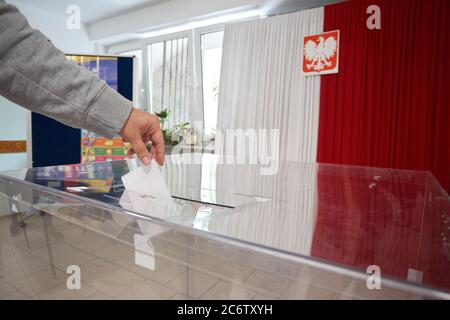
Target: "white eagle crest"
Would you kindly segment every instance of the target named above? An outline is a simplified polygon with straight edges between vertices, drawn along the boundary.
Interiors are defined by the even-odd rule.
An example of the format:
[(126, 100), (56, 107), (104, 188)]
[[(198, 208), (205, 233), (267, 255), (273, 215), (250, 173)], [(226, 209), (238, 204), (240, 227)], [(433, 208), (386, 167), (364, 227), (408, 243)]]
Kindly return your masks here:
[(331, 62), (327, 61), (335, 55), (337, 48), (337, 43), (336, 39), (332, 36), (328, 37), (326, 40), (321, 36), (317, 45), (315, 41), (310, 40), (306, 42), (304, 49), (304, 55), (306, 60), (311, 63), (306, 66), (309, 71), (312, 67), (316, 71), (321, 71), (327, 66), (331, 66)]

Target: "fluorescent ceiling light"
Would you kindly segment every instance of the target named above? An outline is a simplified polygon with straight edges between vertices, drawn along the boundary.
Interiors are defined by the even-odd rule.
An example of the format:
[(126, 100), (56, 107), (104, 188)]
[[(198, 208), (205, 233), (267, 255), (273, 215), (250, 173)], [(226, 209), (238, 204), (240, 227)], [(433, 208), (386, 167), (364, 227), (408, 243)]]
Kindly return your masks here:
[(243, 12), (225, 15), (207, 19), (191, 21), (171, 27), (155, 30), (137, 33), (139, 38), (149, 38), (183, 31), (200, 28), (206, 26), (229, 22), (237, 20), (244, 19), (252, 17), (259, 17), (263, 13), (259, 10), (250, 10)]

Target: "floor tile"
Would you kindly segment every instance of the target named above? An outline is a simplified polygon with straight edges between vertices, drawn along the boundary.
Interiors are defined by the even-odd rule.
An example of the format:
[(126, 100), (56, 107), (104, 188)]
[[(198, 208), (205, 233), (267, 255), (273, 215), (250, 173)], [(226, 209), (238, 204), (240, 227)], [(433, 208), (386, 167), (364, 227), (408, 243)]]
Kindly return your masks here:
[(92, 287), (103, 292), (104, 293), (116, 298), (121, 295), (132, 290), (135, 286), (140, 284), (144, 282), (145, 278), (136, 274), (131, 272), (124, 269), (118, 269), (90, 283)]
[(38, 293), (32, 288), (31, 284), (28, 284), (28, 285), (20, 289), (21, 292), (25, 294), (25, 295), (29, 297), (29, 299), (35, 299), (37, 297)]
[(63, 285), (57, 286), (49, 289), (42, 292), (37, 295), (37, 299), (48, 300), (80, 300), (81, 296), (78, 294), (78, 290), (75, 289), (71, 290), (68, 289), (65, 284)]
[(114, 298), (107, 294), (101, 291), (100, 291), (89, 284), (82, 282), (81, 286), (81, 290), (78, 291), (78, 293), (83, 300), (110, 300), (114, 299)]
[(336, 293), (313, 285), (297, 281), (292, 281), (289, 285), (284, 292), (280, 296), (281, 299), (290, 300), (301, 300), (305, 299), (312, 300), (322, 300), (335, 299), (339, 296)]
[(230, 299), (237, 300), (250, 300), (255, 296), (255, 292), (233, 284), (223, 281), (219, 281), (212, 287), (203, 295), (202, 295), (200, 299), (213, 300), (226, 300)]
[(111, 245), (115, 243), (115, 241), (104, 236), (98, 235), (94, 236), (87, 236), (73, 244), (74, 247), (81, 249), (87, 252), (94, 252), (98, 251), (107, 246)]
[(212, 255), (206, 254), (202, 252), (192, 250), (188, 250), (186, 263), (187, 263), (194, 268), (203, 270), (206, 272), (215, 270), (215, 266), (220, 264), (224, 261)]
[(2, 298), (11, 294), (17, 291), (17, 289), (9, 284), (5, 282), (0, 280), (0, 298)]
[(19, 290), (28, 285), (30, 285), (30, 283), (28, 279), (28, 277), (22, 270), (18, 269), (15, 270), (5, 275), (5, 281), (14, 287)]
[(25, 295), (25, 294), (18, 290), (5, 296), (0, 299), (9, 300), (28, 300), (29, 298), (29, 297)]
[(276, 300), (280, 298), (264, 294), (257, 293), (253, 298), (253, 300)]
[(239, 281), (239, 283), (243, 281), (255, 270), (247, 266), (230, 261), (223, 260), (214, 266), (211, 271), (208, 271), (208, 274), (218, 278), (233, 282)]
[(91, 260), (86, 263), (80, 265), (81, 277), (82, 281), (89, 282), (93, 281), (120, 268), (115, 264), (99, 258), (94, 258), (96, 259)]
[(112, 261), (128, 254), (134, 251), (133, 247), (116, 242), (117, 243), (112, 243), (98, 250), (93, 252), (93, 253), (96, 257), (104, 259), (110, 261)]
[(303, 267), (300, 265), (296, 265), (289, 263), (280, 263), (276, 269), (276, 273), (280, 275), (294, 280), (298, 278), (301, 274)]
[(98, 290), (97, 289), (94, 293), (84, 298), (84, 300), (110, 300), (114, 299), (114, 298)]
[(150, 270), (146, 268), (138, 266), (134, 269), (136, 273), (145, 277), (146, 278), (162, 284), (166, 284), (187, 270), (186, 266), (161, 257), (155, 257), (155, 270)]
[(359, 282), (355, 286), (354, 295), (359, 299), (369, 300), (373, 299), (396, 300), (407, 300), (412, 298), (411, 294), (405, 291), (393, 288), (386, 285), (381, 284), (381, 289), (375, 289), (371, 290), (367, 288), (366, 282)]
[(19, 262), (19, 267), (22, 272), (26, 275), (40, 271), (50, 268), (50, 264), (42, 260), (35, 257), (28, 259)]
[(68, 275), (58, 270), (45, 269), (44, 270), (27, 275), (28, 283), (30, 284), (20, 289), (20, 290), (26, 294), (32, 297), (44, 291), (59, 285), (65, 285)]
[(249, 289), (257, 292), (258, 293), (262, 293), (271, 295), (275, 296), (279, 296), (283, 291), (289, 284), (290, 280), (275, 274), (273, 274), (261, 271), (254, 271), (244, 282), (244, 286)]
[(187, 260), (188, 254), (188, 250), (186, 247), (175, 244), (170, 244), (163, 248), (159, 254), (165, 257), (169, 257), (175, 260), (182, 262), (186, 262)]
[(187, 296), (184, 294), (180, 293), (176, 293), (176, 294), (169, 298), (169, 300), (187, 300)]
[(33, 255), (31, 252), (20, 247), (17, 247), (13, 245), (10, 245), (8, 251), (4, 252), (2, 252), (2, 264), (3, 266), (7, 266), (11, 263), (9, 262), (13, 262), (16, 264), (21, 261), (26, 260), (33, 257)]
[(58, 255), (54, 257), (50, 261), (53, 265), (62, 271), (66, 271), (69, 266), (74, 265), (79, 266), (95, 259), (96, 257), (83, 251), (78, 249), (74, 249), (74, 250), (67, 253)]
[(68, 254), (74, 250), (74, 248), (68, 245), (63, 242), (59, 242), (53, 244), (48, 247), (46, 246), (37, 250), (31, 252), (34, 254), (34, 255), (44, 260), (48, 260), (48, 259), (56, 257), (56, 256)]
[(246, 265), (250, 266), (269, 273), (275, 273), (279, 267), (279, 263), (278, 261), (267, 256), (265, 256), (258, 254), (252, 254), (246, 262), (245, 261)]
[(155, 299), (168, 299), (173, 296), (176, 292), (172, 289), (162, 285), (150, 280), (146, 280), (146, 281), (133, 287), (130, 291), (128, 291), (123, 294), (118, 296), (118, 299), (142, 299), (146, 300)]
[(196, 299), (197, 299), (201, 296), (216, 283), (218, 279), (202, 273), (192, 270), (188, 270), (190, 271), (184, 272), (168, 283), (167, 285), (174, 290), (180, 292)]

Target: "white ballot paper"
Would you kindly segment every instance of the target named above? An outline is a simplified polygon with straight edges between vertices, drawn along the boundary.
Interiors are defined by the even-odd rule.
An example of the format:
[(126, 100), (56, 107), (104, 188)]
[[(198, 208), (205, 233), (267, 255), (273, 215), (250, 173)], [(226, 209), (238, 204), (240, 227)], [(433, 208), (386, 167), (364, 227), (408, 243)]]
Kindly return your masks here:
[[(123, 208), (137, 211), (143, 214), (158, 218), (163, 218), (171, 204), (173, 200), (158, 165), (155, 160), (151, 160), (150, 166), (137, 166), (135, 162), (131, 161), (127, 161), (129, 166), (130, 172), (122, 176), (122, 181), (126, 190), (119, 201)], [(150, 239), (168, 231), (168, 229), (157, 224), (141, 220), (137, 220), (138, 224), (143, 235), (137, 234), (134, 235), (135, 249), (135, 263), (150, 270), (155, 270), (155, 252)]]
[(166, 183), (161, 173), (158, 165), (156, 161), (152, 158), (150, 165), (146, 166), (141, 166), (131, 170), (130, 172), (122, 176), (122, 181), (126, 190), (131, 191), (147, 196), (154, 198), (165, 200), (172, 200), (171, 195)]
[(135, 256), (135, 264), (150, 270), (155, 270), (155, 251), (150, 238), (146, 235), (134, 234)]
[(159, 167), (155, 160), (152, 160), (149, 166), (138, 166), (132, 162), (128, 163), (130, 170), (130, 172), (122, 176), (122, 181), (126, 190), (123, 192), (119, 204), (125, 209), (131, 210), (151, 217), (164, 219), (173, 204), (173, 200), (164, 179), (161, 174)]

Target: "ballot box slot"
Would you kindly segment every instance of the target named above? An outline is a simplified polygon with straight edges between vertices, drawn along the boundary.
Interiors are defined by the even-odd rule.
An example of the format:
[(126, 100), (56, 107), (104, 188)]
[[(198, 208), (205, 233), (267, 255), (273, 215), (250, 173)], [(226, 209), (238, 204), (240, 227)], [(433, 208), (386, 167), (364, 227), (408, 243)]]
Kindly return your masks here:
[(183, 197), (176, 196), (172, 196), (172, 198), (180, 200), (188, 201), (198, 203), (207, 205), (211, 205), (224, 208), (232, 209), (236, 208), (230, 205), (221, 204), (217, 203), (209, 202), (198, 200), (191, 199)]

